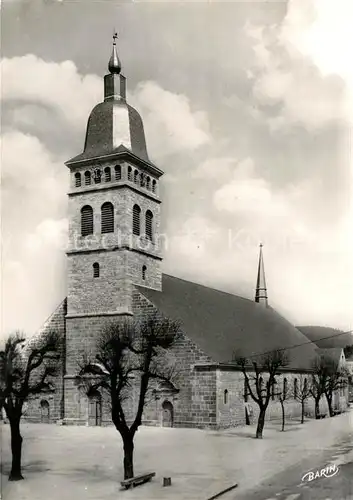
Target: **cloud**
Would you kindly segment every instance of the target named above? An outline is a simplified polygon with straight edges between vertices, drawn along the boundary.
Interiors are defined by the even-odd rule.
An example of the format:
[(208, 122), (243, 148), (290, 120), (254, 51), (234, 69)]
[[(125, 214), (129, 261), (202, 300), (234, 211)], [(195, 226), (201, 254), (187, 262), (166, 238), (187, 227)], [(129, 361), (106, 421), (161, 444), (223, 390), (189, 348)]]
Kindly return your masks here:
[(182, 150), (189, 151), (193, 151), (210, 142), (211, 140), (207, 115), (204, 111), (192, 111), (188, 98), (184, 95), (173, 93), (164, 89), (154, 82), (145, 82), (140, 84), (132, 95), (131, 103), (139, 109), (144, 118), (145, 126), (147, 133), (148, 142), (151, 146), (151, 150), (155, 151), (159, 155), (166, 155), (176, 153)]

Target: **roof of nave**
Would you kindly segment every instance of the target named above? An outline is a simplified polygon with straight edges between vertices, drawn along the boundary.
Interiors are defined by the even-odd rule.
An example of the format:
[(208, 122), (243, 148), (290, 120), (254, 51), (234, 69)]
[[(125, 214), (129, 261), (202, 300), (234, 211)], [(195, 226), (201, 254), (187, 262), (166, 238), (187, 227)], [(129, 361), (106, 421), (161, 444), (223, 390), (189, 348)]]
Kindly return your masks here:
[(225, 363), (231, 361), (234, 352), (239, 351), (246, 357), (263, 354), (275, 349), (287, 349), (290, 356), (288, 368), (299, 369), (312, 369), (312, 360), (316, 357), (317, 346), (309, 341), (302, 333), (273, 309), (245, 298), (227, 293), (171, 276), (163, 274), (162, 283), (162, 292), (143, 287), (137, 287), (142, 294), (149, 300), (165, 315), (181, 322), (181, 326), (186, 335), (207, 355), (211, 357), (216, 363)]
[(316, 344), (319, 348), (343, 348), (349, 345), (353, 345), (353, 334), (349, 332), (345, 332), (341, 330), (333, 328), (320, 326), (297, 326), (297, 329), (301, 331), (306, 337)]

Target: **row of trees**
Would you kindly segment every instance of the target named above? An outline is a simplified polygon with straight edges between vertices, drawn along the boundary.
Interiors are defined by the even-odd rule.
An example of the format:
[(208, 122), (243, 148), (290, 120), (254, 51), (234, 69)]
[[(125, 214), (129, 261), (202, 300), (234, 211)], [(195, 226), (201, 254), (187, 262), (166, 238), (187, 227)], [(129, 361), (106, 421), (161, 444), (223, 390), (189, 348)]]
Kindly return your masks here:
[(259, 407), (259, 413), (256, 432), (256, 438), (262, 438), (266, 414), (271, 398), (277, 397), (281, 405), (282, 421), (282, 430), (284, 430), (285, 422), (285, 401), (291, 398), (296, 399), (301, 405), (301, 423), (304, 423), (305, 403), (312, 396), (315, 406), (315, 419), (320, 418), (320, 400), (325, 396), (327, 403), (330, 417), (334, 415), (333, 401), (334, 393), (346, 385), (348, 374), (345, 368), (338, 366), (335, 360), (326, 354), (321, 354), (313, 361), (311, 373), (306, 376), (300, 374), (296, 385), (288, 388), (284, 382), (280, 389), (276, 379), (289, 364), (289, 354), (284, 350), (275, 350), (258, 357), (248, 358), (235, 354), (234, 358), (243, 373), (245, 384), (245, 391)]
[[(98, 338), (94, 357), (81, 359), (77, 380), (79, 388), (88, 395), (98, 390), (110, 404), (112, 422), (122, 438), (124, 454), (124, 479), (134, 477), (133, 459), (135, 434), (142, 422), (142, 414), (150, 393), (158, 380), (174, 389), (179, 375), (172, 357), (167, 354), (179, 338), (179, 323), (162, 317), (155, 312), (139, 321), (134, 319), (107, 324)], [(23, 335), (16, 333), (7, 339), (4, 349), (0, 350), (0, 410), (4, 408), (10, 424), (11, 432), (12, 466), (9, 480), (22, 480), (21, 465), (22, 438), (20, 431), (20, 422), (25, 401), (36, 395), (55, 390), (54, 381), (62, 366), (60, 361), (63, 351), (62, 340), (56, 332), (48, 332), (29, 344)], [(262, 437), (266, 413), (272, 395), (276, 394), (282, 406), (283, 424), (284, 429), (284, 401), (293, 395), (285, 390), (279, 391), (275, 379), (288, 364), (289, 358), (284, 350), (277, 350), (262, 356), (250, 359), (237, 355), (233, 358), (244, 375), (246, 391), (260, 408), (256, 434), (257, 439)], [(339, 388), (344, 375), (328, 356), (321, 356), (315, 361), (309, 385), (300, 376), (295, 398), (302, 403), (302, 423), (304, 419), (304, 404), (310, 395), (315, 399), (315, 415), (319, 418), (319, 401), (324, 394), (327, 399), (330, 415), (333, 414), (332, 397), (335, 390)], [(138, 402), (132, 419), (126, 412), (125, 402), (132, 390), (132, 383), (138, 395)]]

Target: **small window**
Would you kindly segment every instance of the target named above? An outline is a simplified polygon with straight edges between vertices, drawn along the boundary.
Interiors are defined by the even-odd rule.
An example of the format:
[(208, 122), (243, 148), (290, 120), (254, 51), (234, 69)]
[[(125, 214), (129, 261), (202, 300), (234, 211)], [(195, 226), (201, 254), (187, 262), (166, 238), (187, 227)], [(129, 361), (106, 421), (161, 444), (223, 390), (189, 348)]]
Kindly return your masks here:
[(98, 278), (100, 275), (100, 268), (99, 263), (94, 263), (93, 266), (93, 276), (94, 278)]
[(151, 180), (149, 176), (147, 176), (146, 182), (146, 186), (149, 191), (151, 188)]
[(91, 183), (91, 173), (90, 171), (86, 171), (84, 175), (85, 177), (85, 185), (90, 185)]
[(296, 377), (294, 380), (294, 399), (297, 399), (298, 395), (298, 381)]
[(142, 268), (142, 280), (146, 280), (146, 275), (147, 267), (144, 265)]
[(132, 169), (129, 165), (128, 170), (128, 180), (131, 181), (132, 181)]
[(228, 391), (226, 388), (224, 391), (224, 404), (228, 404)]
[(81, 185), (81, 174), (77, 172), (75, 175), (75, 187), (80, 187)]
[(133, 226), (133, 234), (139, 236), (140, 234), (140, 218), (141, 210), (140, 208), (136, 203), (133, 207), (133, 222), (132, 220)]
[(104, 170), (105, 178), (105, 182), (110, 182), (111, 180), (111, 171), (110, 167), (106, 167)]
[(156, 191), (156, 180), (153, 180), (152, 185), (152, 192), (155, 193)]
[(102, 205), (101, 210), (101, 233), (109, 233), (114, 232), (114, 208), (112, 204), (113, 203), (107, 202)]
[(138, 170), (135, 170), (134, 173), (134, 182), (137, 183), (138, 183)]
[(101, 183), (101, 171), (100, 169), (96, 169), (94, 172), (94, 180), (96, 184)]
[(82, 236), (86, 236), (92, 234), (93, 234), (93, 210), (91, 206), (87, 205), (81, 209), (81, 234)]
[[(121, 167), (120, 165), (116, 165), (114, 168), (115, 172), (115, 179), (116, 181), (121, 180), (122, 175), (121, 174)], [(132, 169), (129, 166), (130, 170)]]
[(153, 237), (153, 215), (151, 211), (149, 210), (147, 210), (146, 214), (146, 218), (145, 222), (146, 226), (146, 232), (145, 230), (146, 236), (147, 238), (152, 241)]
[(283, 399), (285, 399), (287, 395), (287, 387), (288, 385), (287, 378), (284, 378), (283, 383)]

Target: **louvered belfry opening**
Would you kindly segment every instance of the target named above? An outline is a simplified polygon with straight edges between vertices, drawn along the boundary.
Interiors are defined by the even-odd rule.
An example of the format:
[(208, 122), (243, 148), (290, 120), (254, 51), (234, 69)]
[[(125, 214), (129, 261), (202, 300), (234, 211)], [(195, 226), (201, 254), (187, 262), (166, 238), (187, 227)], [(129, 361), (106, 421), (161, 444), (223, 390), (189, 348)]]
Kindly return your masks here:
[(90, 171), (86, 171), (84, 175), (85, 177), (85, 185), (90, 185), (91, 183), (91, 173)]
[(157, 181), (153, 180), (152, 185), (152, 192), (155, 193), (156, 191), (156, 182)]
[(75, 187), (80, 187), (81, 185), (81, 175), (78, 171), (75, 175)]
[(101, 232), (103, 233), (107, 233), (114, 232), (114, 208), (112, 204), (113, 203), (107, 202), (102, 205), (101, 210)]
[(115, 179), (116, 181), (121, 180), (122, 175), (121, 172), (121, 167), (120, 165), (116, 165), (115, 168)]
[(81, 234), (82, 236), (86, 236), (92, 234), (93, 234), (93, 210), (91, 206), (87, 205), (81, 209)]
[(128, 170), (128, 180), (131, 181), (132, 179), (132, 169), (129, 165)]
[(100, 275), (100, 268), (99, 263), (94, 263), (93, 266), (93, 276), (94, 278), (98, 278)]
[(147, 238), (152, 241), (153, 237), (153, 215), (151, 211), (149, 210), (147, 210), (146, 214), (146, 218), (145, 223), (146, 221), (146, 232), (145, 230), (146, 236)]
[(110, 167), (106, 167), (104, 170), (105, 180), (105, 182), (110, 182), (111, 180), (111, 171)]
[(136, 203), (133, 207), (133, 234), (139, 236), (140, 234), (140, 218), (141, 210), (140, 208)]
[(146, 280), (146, 275), (147, 267), (144, 265), (143, 264), (142, 271), (142, 280)]

